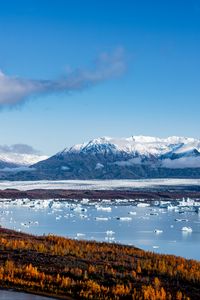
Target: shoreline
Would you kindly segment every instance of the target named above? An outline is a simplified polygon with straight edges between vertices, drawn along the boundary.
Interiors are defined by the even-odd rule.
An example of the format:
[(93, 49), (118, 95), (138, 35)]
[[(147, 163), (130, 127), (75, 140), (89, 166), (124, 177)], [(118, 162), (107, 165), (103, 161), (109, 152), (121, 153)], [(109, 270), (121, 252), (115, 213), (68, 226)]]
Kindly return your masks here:
[(13, 199), (13, 200), (21, 198), (36, 199), (62, 199), (67, 200), (74, 199), (81, 200), (85, 198), (91, 200), (100, 201), (104, 199), (110, 200), (121, 199), (131, 199), (129, 200), (143, 199), (147, 201), (158, 200), (166, 200), (166, 201), (184, 198), (200, 199), (200, 190), (195, 188), (184, 188), (182, 189), (169, 187), (164, 190), (160, 189), (131, 189), (121, 190), (123, 189), (115, 190), (91, 190), (87, 189), (83, 190), (67, 189), (34, 189), (28, 190), (8, 189), (0, 190), (0, 199)]
[(60, 300), (75, 300), (74, 298), (68, 297), (68, 299), (66, 297), (58, 296), (55, 295), (55, 296), (49, 294), (44, 292), (38, 291), (39, 292), (33, 291), (20, 289), (12, 288), (4, 288), (0, 287), (0, 291), (12, 292), (14, 293), (25, 294), (44, 297), (49, 299)]

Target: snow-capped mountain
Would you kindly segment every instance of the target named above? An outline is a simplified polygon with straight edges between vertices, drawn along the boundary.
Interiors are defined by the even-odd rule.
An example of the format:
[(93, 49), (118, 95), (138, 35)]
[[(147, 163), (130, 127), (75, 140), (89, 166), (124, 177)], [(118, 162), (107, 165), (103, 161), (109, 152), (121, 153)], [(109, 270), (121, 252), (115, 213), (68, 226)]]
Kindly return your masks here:
[(161, 155), (172, 154), (188, 154), (192, 151), (200, 151), (200, 140), (192, 138), (178, 137), (175, 136), (164, 139), (154, 137), (144, 136), (133, 136), (128, 138), (121, 138), (117, 139), (109, 137), (98, 138), (90, 141), (86, 143), (74, 145), (73, 147), (64, 149), (62, 152), (58, 153), (58, 155), (63, 155), (69, 153), (100, 153), (104, 154), (107, 153), (111, 153), (116, 154), (117, 152), (126, 153), (133, 156), (144, 156), (148, 157), (151, 156), (160, 157)]
[[(192, 138), (180, 137), (173, 136), (166, 138), (161, 138), (145, 136), (132, 136), (127, 138), (118, 138), (106, 137), (98, 138), (82, 144), (78, 144), (68, 148), (43, 161), (38, 162), (30, 167), (31, 171), (27, 179), (107, 179), (130, 178), (175, 177), (200, 177), (200, 140)], [(26, 177), (22, 171), (18, 177), (23, 180)]]
[(3, 162), (12, 164), (17, 165), (29, 166), (38, 162), (42, 160), (44, 160), (48, 158), (48, 156), (42, 155), (32, 154), (28, 154), (10, 153), (0, 153), (0, 161)]
[(44, 155), (42, 155), (31, 147), (27, 145), (21, 144), (15, 144), (17, 145), (7, 146), (0, 146), (0, 173), (2, 173), (17, 170), (22, 170), (26, 168), (31, 165), (43, 160), (47, 159), (48, 157)]

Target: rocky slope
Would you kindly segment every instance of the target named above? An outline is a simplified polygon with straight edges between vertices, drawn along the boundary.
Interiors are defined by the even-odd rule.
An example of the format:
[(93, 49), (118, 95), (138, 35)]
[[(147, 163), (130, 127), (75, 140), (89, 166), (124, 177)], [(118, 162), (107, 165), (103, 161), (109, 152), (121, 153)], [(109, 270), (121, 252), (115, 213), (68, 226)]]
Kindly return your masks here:
[(192, 138), (178, 137), (170, 137), (163, 139), (154, 137), (138, 136), (131, 136), (133, 137), (116, 139), (108, 137), (98, 138), (85, 143), (76, 145), (70, 148), (67, 148), (53, 156), (47, 159), (34, 164), (29, 168), (30, 172), (19, 172), (16, 174), (10, 174), (8, 179), (34, 180), (43, 179), (130, 179), (168, 177), (193, 178), (200, 178), (200, 140)]

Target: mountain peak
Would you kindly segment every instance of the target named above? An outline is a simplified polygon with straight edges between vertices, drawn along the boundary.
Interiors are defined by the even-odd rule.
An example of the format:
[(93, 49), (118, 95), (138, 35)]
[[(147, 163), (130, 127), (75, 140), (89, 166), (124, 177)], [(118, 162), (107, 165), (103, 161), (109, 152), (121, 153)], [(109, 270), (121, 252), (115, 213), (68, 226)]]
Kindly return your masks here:
[(98, 152), (113, 151), (114, 153), (118, 152), (133, 153), (141, 155), (150, 155), (159, 156), (172, 151), (176, 151), (176, 153), (181, 153), (196, 149), (198, 152), (200, 149), (200, 140), (192, 138), (173, 136), (165, 138), (154, 137), (150, 136), (141, 136), (133, 136), (126, 138), (115, 138), (106, 136), (97, 138), (84, 143), (75, 145), (69, 148), (64, 149), (63, 151), (58, 153), (58, 155), (62, 153), (63, 155), (67, 153), (77, 153)]
[(18, 174), (6, 177), (13, 180), (26, 178), (30, 180), (47, 179), (124, 179), (149, 178), (156, 178), (160, 177), (165, 178), (176, 177), (189, 178), (200, 178), (200, 139), (173, 136), (165, 138), (146, 136), (133, 136), (125, 138), (116, 138), (104, 136), (67, 148), (46, 160), (34, 164), (30, 169), (31, 172), (22, 172)]

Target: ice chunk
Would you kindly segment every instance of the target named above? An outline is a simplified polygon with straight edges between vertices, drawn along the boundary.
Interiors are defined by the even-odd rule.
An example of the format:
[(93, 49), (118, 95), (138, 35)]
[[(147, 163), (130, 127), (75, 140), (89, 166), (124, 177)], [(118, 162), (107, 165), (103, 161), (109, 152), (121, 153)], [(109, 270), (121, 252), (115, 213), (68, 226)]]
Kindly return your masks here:
[(108, 221), (109, 218), (107, 217), (96, 217), (95, 220), (98, 221)]
[(131, 221), (133, 219), (130, 217), (117, 217), (117, 220), (124, 221)]
[(153, 231), (157, 234), (163, 233), (163, 230), (157, 229), (156, 229)]
[(183, 229), (180, 229), (184, 232), (188, 232), (188, 233), (192, 232), (192, 228), (190, 227), (185, 227), (187, 226), (181, 228)]
[(111, 230), (107, 230), (106, 233), (106, 235), (111, 236), (115, 234), (115, 232)]
[(111, 212), (112, 210), (112, 208), (110, 207), (108, 207), (96, 206), (96, 209), (99, 211)]

